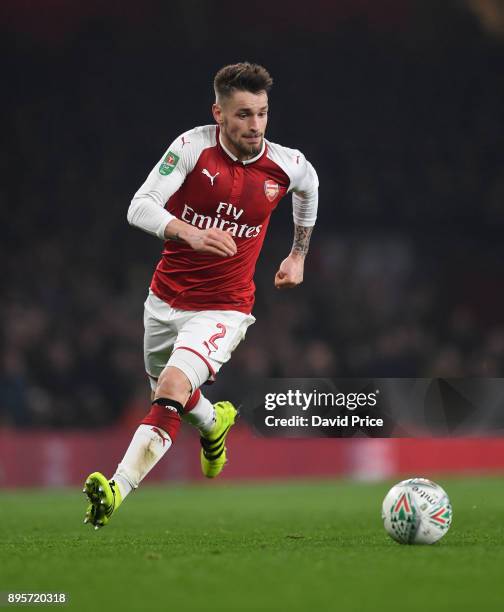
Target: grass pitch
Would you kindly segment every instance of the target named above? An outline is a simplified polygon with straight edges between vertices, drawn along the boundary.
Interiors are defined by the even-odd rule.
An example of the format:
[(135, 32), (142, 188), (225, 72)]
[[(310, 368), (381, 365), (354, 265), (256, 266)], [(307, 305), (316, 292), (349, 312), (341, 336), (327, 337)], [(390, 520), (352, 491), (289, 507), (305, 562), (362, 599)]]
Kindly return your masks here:
[(454, 522), (448, 535), (436, 545), (424, 547), (398, 545), (385, 534), (380, 519), (381, 501), (392, 483), (362, 484), (344, 482), (276, 483), (255, 485), (210, 483), (198, 486), (143, 487), (128, 498), (108, 526), (97, 532), (83, 523), (85, 497), (77, 490), (8, 492), (0, 494), (0, 592), (68, 592), (71, 601), (60, 608), (106, 612), (133, 610), (214, 611), (372, 611), (502, 610), (504, 598), (504, 479), (475, 479), (452, 480), (440, 478), (439, 482), (449, 493), (454, 511)]

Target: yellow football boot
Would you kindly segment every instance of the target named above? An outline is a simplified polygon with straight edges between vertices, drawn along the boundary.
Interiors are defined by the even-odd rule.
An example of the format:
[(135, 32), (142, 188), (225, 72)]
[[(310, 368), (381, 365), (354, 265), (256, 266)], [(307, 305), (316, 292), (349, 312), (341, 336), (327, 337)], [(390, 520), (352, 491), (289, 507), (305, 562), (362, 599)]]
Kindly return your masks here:
[(203, 475), (209, 478), (214, 478), (219, 475), (227, 461), (225, 441), (230, 428), (234, 425), (237, 411), (231, 402), (227, 401), (224, 401), (214, 404), (216, 417), (216, 421), (210, 433), (199, 439), (202, 447), (200, 455)]
[(113, 513), (117, 510), (121, 503), (122, 499), (118, 486), (113, 480), (109, 481), (104, 475), (99, 472), (94, 472), (86, 479), (83, 491), (87, 497), (90, 503), (87, 508), (84, 523), (91, 523), (97, 529), (106, 525), (109, 521)]

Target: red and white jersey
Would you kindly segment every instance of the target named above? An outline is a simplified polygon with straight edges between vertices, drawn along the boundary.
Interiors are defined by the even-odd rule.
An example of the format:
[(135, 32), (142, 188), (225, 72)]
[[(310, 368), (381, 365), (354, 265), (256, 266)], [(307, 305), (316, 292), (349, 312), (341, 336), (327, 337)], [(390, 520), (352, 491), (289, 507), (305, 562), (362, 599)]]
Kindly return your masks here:
[(218, 228), (228, 231), (232, 234), (237, 245), (237, 253), (229, 258), (195, 251), (185, 243), (169, 240), (165, 241), (161, 259), (152, 278), (151, 289), (160, 298), (176, 308), (188, 310), (234, 310), (250, 314), (254, 301), (254, 286), (253, 278), (256, 262), (265, 237), (271, 213), (285, 194), (292, 191), (294, 221), (296, 225), (310, 227), (315, 225), (318, 199), (318, 177), (312, 166), (300, 152), (265, 140), (261, 152), (252, 159), (241, 161), (223, 146), (217, 125), (196, 128), (185, 133), (174, 141), (134, 197), (128, 211), (128, 222), (163, 239), (166, 224), (175, 217), (201, 229)]

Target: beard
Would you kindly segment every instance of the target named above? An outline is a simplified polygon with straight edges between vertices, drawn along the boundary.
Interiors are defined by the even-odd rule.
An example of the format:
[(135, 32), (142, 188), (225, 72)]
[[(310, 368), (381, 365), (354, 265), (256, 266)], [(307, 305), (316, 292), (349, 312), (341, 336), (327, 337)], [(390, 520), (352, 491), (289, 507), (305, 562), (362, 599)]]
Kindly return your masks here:
[(231, 139), (230, 139), (233, 144), (236, 148), (242, 155), (246, 155), (252, 158), (253, 157), (257, 156), (260, 152), (262, 148), (263, 142), (263, 138), (261, 137), (259, 145), (248, 145), (245, 143)]
[(241, 147), (241, 152), (248, 155), (250, 159), (251, 158), (256, 157), (260, 153), (262, 146), (262, 141), (261, 139), (261, 144), (259, 147), (255, 146), (249, 146)]
[[(232, 144), (239, 153), (241, 155), (251, 158), (256, 156), (260, 153), (263, 146), (263, 136), (260, 137), (260, 141), (258, 145), (249, 145), (245, 142), (237, 140), (230, 135), (226, 129), (225, 133), (226, 137)], [(224, 124), (224, 130), (227, 126)]]

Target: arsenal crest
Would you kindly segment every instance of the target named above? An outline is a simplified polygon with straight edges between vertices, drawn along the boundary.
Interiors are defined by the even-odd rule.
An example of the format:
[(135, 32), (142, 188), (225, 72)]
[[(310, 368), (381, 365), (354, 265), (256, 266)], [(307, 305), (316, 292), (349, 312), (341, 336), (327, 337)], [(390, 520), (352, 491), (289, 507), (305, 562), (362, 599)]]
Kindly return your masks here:
[(267, 198), (270, 202), (273, 202), (277, 196), (279, 192), (279, 185), (272, 180), (266, 180), (264, 183), (264, 188), (265, 194)]

